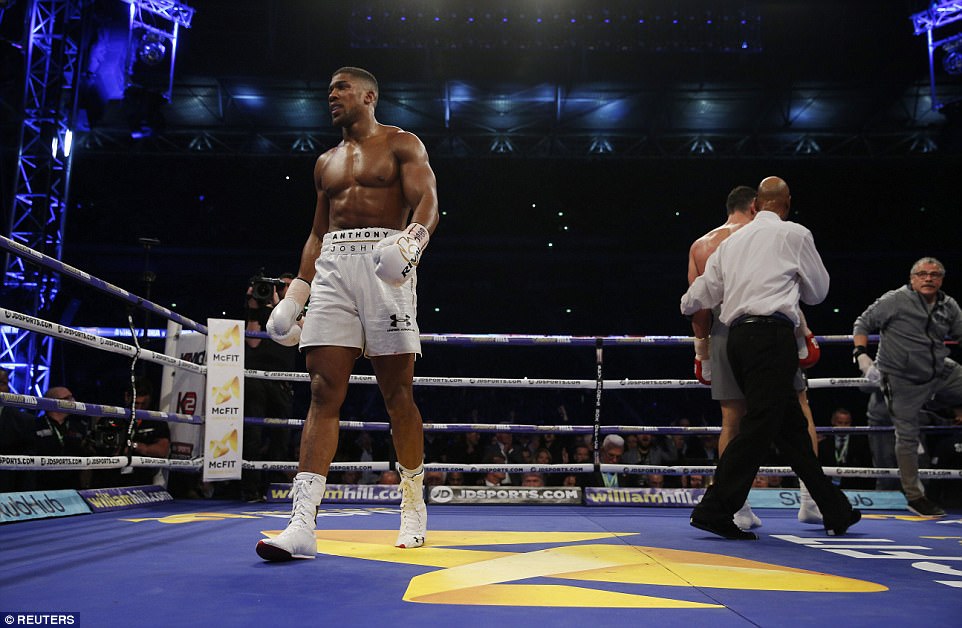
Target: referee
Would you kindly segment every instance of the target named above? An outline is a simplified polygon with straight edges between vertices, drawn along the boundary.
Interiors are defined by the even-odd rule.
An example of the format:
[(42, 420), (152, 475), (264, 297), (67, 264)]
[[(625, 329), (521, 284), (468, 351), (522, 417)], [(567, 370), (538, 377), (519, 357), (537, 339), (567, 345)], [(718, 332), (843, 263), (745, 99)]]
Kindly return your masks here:
[(681, 299), (681, 312), (686, 315), (721, 304), (720, 320), (729, 326), (728, 352), (735, 379), (745, 396), (747, 412), (741, 421), (739, 434), (729, 443), (716, 466), (715, 481), (691, 515), (691, 525), (729, 539), (756, 540), (756, 534), (739, 529), (733, 522), (733, 514), (745, 503), (754, 478), (773, 442), (798, 476), (807, 485), (823, 516), (824, 527), (829, 535), (841, 535), (862, 516), (824, 474), (813, 451), (793, 382), (799, 363), (794, 331), (799, 322), (799, 300), (811, 306), (822, 302), (827, 294), (830, 279), (808, 229), (787, 220), (791, 199), (787, 183), (778, 177), (767, 177), (760, 183), (754, 203), (755, 219), (725, 240), (708, 260), (704, 274), (695, 280)]

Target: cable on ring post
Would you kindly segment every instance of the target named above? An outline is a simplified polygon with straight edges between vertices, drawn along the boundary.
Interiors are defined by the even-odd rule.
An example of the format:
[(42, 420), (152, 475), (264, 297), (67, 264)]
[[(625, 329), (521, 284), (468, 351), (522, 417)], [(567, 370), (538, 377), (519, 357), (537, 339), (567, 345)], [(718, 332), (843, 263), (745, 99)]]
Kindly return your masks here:
[(126, 449), (127, 465), (121, 469), (121, 474), (128, 474), (133, 472), (132, 465), (132, 455), (133, 435), (135, 431), (137, 390), (136, 381), (136, 366), (141, 353), (141, 348), (138, 339), (138, 333), (134, 325), (133, 316), (131, 311), (128, 307), (127, 319), (128, 317), (128, 326), (131, 332), (135, 351), (131, 361), (130, 370), (131, 402), (130, 400), (130, 419), (127, 430)]
[(596, 372), (595, 401), (593, 431), (593, 439), (594, 463), (596, 472), (600, 469), (600, 449), (599, 444), (601, 407), (602, 393), (604, 385), (603, 374), (603, 338), (599, 337), (595, 338), (596, 360)]

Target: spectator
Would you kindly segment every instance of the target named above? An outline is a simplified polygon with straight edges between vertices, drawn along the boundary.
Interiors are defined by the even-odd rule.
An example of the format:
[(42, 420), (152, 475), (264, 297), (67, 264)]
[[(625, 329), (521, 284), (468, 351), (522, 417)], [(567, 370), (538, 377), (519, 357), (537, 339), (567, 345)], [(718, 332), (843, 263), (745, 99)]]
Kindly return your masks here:
[(663, 474), (659, 474), (649, 474), (645, 475), (645, 485), (649, 488), (665, 488), (665, 477)]
[[(92, 453), (86, 443), (89, 437), (89, 421), (84, 417), (72, 414), (68, 411), (48, 411), (35, 419), (35, 437), (33, 454), (43, 456), (84, 456)], [(73, 489), (83, 488), (81, 470), (67, 470), (44, 471), (37, 473), (37, 490)], [(44, 395), (46, 399), (75, 402), (73, 393), (66, 386), (56, 386), (48, 389)]]
[[(354, 440), (348, 442), (348, 447), (347, 459), (360, 462), (370, 462), (387, 460), (388, 456), (384, 443), (375, 440), (370, 432), (366, 431), (361, 431)], [(377, 474), (373, 471), (366, 470), (361, 473), (360, 484), (374, 484), (377, 480)]]
[[(36, 433), (35, 421), (33, 416), (12, 406), (0, 405), (0, 454), (11, 455), (25, 455), (33, 452)], [(36, 471), (26, 471), (0, 470), (0, 493), (4, 492), (25, 491), (34, 490), (36, 486)], [(10, 373), (5, 369), (0, 368), (0, 392), (11, 393), (9, 382)]]
[[(490, 460), (492, 456), (499, 455), (503, 457), (507, 464), (525, 464), (522, 448), (515, 443), (513, 435), (509, 430), (495, 433), (494, 442), (485, 449), (485, 458)], [(516, 484), (520, 481), (520, 477), (513, 477), (507, 474), (500, 484)]]
[[(819, 461), (823, 467), (866, 467), (871, 466), (871, 453), (867, 439), (864, 435), (840, 432), (831, 434), (819, 433), (818, 453)], [(832, 478), (834, 483), (843, 488), (858, 489), (871, 489), (874, 481), (861, 478), (836, 476)], [(831, 427), (842, 428), (852, 427), (853, 421), (852, 415), (846, 408), (838, 408), (833, 413), (831, 419)]]
[[(506, 481), (507, 474), (502, 471), (497, 471), (491, 470), (486, 473), (480, 484), (484, 486), (500, 486), (506, 484), (505, 479)], [(504, 456), (494, 453), (487, 460), (488, 463), (502, 465), (506, 462)]]
[(572, 463), (576, 464), (593, 463), (592, 458), (591, 449), (587, 446), (583, 444), (579, 444), (574, 447), (572, 454)]
[[(109, 454), (167, 458), (170, 450), (170, 426), (164, 421), (135, 419), (129, 453), (127, 449), (129, 421), (99, 418), (95, 424), (94, 431), (98, 443), (116, 443), (118, 450)], [(97, 487), (111, 487), (165, 484), (163, 469), (147, 467), (128, 467), (123, 469), (96, 470), (93, 475), (93, 485)], [(152, 383), (146, 377), (138, 376), (135, 381), (136, 399), (133, 405), (136, 410), (156, 410)], [(125, 394), (124, 407), (131, 408), (131, 393), (128, 389)]]
[[(631, 485), (627, 475), (615, 473), (597, 471), (591, 474), (580, 474), (578, 477), (581, 482), (581, 486), (610, 487), (626, 487)], [(601, 464), (610, 464), (615, 465), (622, 464), (621, 458), (624, 452), (624, 439), (618, 434), (609, 434), (604, 439), (601, 446), (600, 459)]]
[(545, 487), (545, 482), (543, 474), (534, 472), (523, 473), (521, 484), (522, 486), (537, 487)]
[(424, 480), (424, 486), (437, 486), (444, 485), (446, 480), (446, 472), (426, 470)]
[(397, 471), (391, 470), (385, 470), (380, 473), (377, 483), (379, 485), (398, 485), (400, 482), (400, 476)]
[[(293, 417), (293, 388), (291, 382), (246, 378), (244, 389), (245, 414), (252, 417), (289, 418)], [(288, 287), (294, 279), (293, 273), (284, 273), (276, 282), (259, 275), (252, 278), (245, 300), (246, 332), (263, 332), (272, 309), (285, 297)], [(246, 460), (286, 461), (292, 459), (291, 434), (289, 428), (247, 423), (244, 427), (243, 455)], [(297, 355), (296, 347), (283, 346), (272, 340), (255, 337), (245, 337), (245, 368), (277, 372), (294, 372)], [(243, 469), (241, 487), (242, 499), (249, 502), (264, 501), (268, 483), (287, 480), (282, 473), (269, 473), (254, 469)]]

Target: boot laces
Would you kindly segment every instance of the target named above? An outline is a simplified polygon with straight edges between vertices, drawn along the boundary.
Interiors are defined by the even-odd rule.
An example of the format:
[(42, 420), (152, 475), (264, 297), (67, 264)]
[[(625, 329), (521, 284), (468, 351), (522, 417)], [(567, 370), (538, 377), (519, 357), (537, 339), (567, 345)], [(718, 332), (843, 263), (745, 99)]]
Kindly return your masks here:
[(292, 490), (292, 497), (293, 503), (290, 524), (297, 524), (307, 526), (316, 519), (318, 507), (311, 502), (310, 495), (310, 482), (304, 481), (295, 481)]

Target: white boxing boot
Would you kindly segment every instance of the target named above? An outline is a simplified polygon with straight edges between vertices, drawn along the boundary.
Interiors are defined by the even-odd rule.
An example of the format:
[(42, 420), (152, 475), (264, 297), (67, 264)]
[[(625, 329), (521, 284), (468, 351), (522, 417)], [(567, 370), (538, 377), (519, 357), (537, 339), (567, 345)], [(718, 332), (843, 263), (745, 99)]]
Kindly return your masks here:
[(314, 559), (317, 551), (317, 543), (315, 534), (317, 510), (325, 491), (326, 477), (315, 473), (301, 472), (295, 476), (291, 493), (292, 497), (292, 513), (286, 529), (280, 534), (272, 539), (260, 540), (256, 547), (257, 554), (262, 558), (269, 561), (287, 561), (298, 558), (307, 559)]
[(401, 507), (401, 524), (395, 547), (402, 548), (414, 548), (422, 546), (425, 542), (427, 518), (427, 511), (425, 502), (423, 485), (424, 473), (423, 464), (415, 470), (408, 470), (398, 465), (401, 472), (400, 490), (402, 494)]
[(733, 518), (734, 525), (743, 530), (748, 530), (757, 527), (761, 527), (762, 523), (759, 517), (756, 516), (753, 512), (747, 499), (742, 508), (737, 511)]
[(817, 505), (813, 499), (804, 483), (799, 481), (799, 490), (800, 496), (799, 509), (797, 517), (800, 522), (814, 524), (823, 524), (823, 517)]

